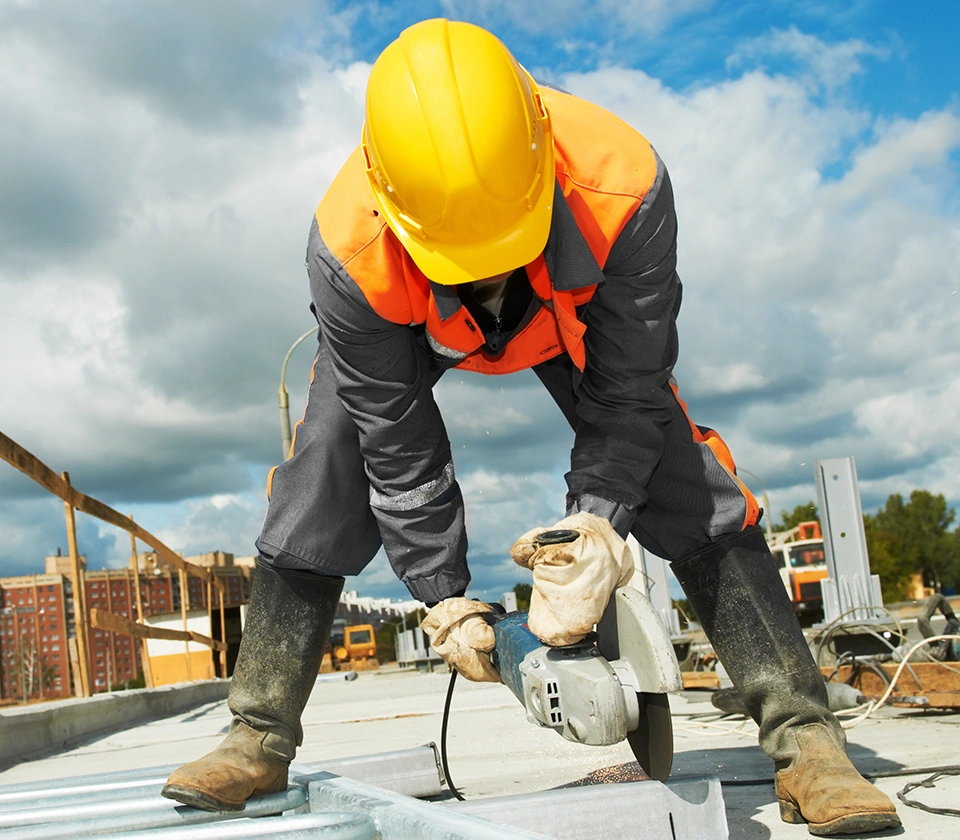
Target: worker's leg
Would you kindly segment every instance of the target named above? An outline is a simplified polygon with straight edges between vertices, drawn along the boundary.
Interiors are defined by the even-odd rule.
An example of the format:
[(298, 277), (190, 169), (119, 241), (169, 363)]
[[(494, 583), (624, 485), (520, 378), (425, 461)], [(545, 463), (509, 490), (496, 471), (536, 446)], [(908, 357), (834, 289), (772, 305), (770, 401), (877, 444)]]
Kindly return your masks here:
[(301, 715), (319, 671), (344, 579), (306, 572), (274, 569), (258, 561), (241, 644), (229, 694), (229, 707), (234, 716), (228, 737), (211, 753), (174, 771), (163, 790), (164, 796), (195, 807), (211, 810), (242, 810), (248, 797), (286, 790), (288, 767), (302, 741)]
[[(644, 547), (673, 562), (672, 566), (711, 643), (760, 726), (760, 745), (776, 763), (777, 792), (784, 820), (808, 823), (812, 833), (828, 834), (872, 831), (900, 824), (891, 801), (861, 777), (845, 755), (843, 730), (828, 708), (825, 689), (757, 521), (756, 502), (735, 475), (733, 461), (717, 433), (693, 425), (678, 397), (673, 416), (664, 429), (665, 450), (648, 484), (649, 501), (639, 512), (632, 532)], [(536, 370), (572, 425), (576, 424), (575, 399), (559, 362)]]
[(856, 833), (883, 829), (901, 824), (889, 799), (861, 777), (845, 754), (845, 735), (835, 716), (829, 710), (824, 682), (810, 652), (757, 519), (756, 503), (737, 478), (729, 451), (715, 432), (692, 425), (679, 398), (674, 418), (668, 426), (664, 454), (650, 481), (650, 501), (638, 517), (635, 532), (643, 542), (655, 544), (672, 563), (672, 568), (719, 657), (760, 728), (759, 743), (776, 765), (776, 790), (783, 820), (808, 823), (812, 834)]
[(269, 504), (257, 545), (261, 556), (266, 563), (277, 568), (298, 569), (325, 575), (346, 576), (359, 574), (373, 558), (380, 546), (379, 530), (369, 504), (369, 487), (360, 450), (357, 428), (338, 398), (328, 353), (321, 340), (313, 367), (308, 398), (303, 419), (295, 425), (291, 457), (270, 472), (267, 488)]
[(268, 491), (270, 504), (257, 545), (260, 551), (243, 637), (229, 695), (233, 723), (227, 739), (212, 753), (173, 772), (164, 790), (164, 795), (198, 808), (242, 810), (247, 797), (286, 789), (288, 766), (302, 740), (301, 714), (316, 680), (346, 575), (357, 575), (374, 556), (380, 545), (379, 532), (369, 506), (369, 486), (363, 467), (356, 427), (339, 402), (327, 356), (321, 343), (317, 354), (304, 421), (297, 424), (292, 457), (271, 474)]

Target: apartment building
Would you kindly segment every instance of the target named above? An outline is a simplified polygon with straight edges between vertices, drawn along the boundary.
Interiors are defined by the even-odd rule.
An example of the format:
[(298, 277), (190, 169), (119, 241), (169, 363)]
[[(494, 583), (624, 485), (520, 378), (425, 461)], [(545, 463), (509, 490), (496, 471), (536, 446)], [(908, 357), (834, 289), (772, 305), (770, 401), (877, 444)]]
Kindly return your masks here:
[[(45, 574), (0, 578), (0, 703), (12, 703), (73, 696), (77, 677), (70, 662), (76, 659), (72, 577), (69, 558), (59, 555), (45, 558)], [(97, 694), (115, 686), (127, 686), (142, 679), (141, 643), (133, 637), (88, 626), (91, 689)], [(126, 569), (86, 570), (86, 557), (80, 559), (87, 610), (95, 608), (136, 620), (137, 614), (136, 591), (132, 558)], [(179, 570), (149, 552), (138, 556), (142, 610), (145, 617), (179, 612), (182, 606)], [(187, 559), (191, 564), (207, 566), (224, 586), (224, 608), (233, 612), (249, 599), (251, 568), (234, 563), (233, 554), (213, 552)], [(207, 609), (207, 582), (188, 575), (187, 609)], [(213, 590), (212, 609), (219, 610), (219, 595)]]

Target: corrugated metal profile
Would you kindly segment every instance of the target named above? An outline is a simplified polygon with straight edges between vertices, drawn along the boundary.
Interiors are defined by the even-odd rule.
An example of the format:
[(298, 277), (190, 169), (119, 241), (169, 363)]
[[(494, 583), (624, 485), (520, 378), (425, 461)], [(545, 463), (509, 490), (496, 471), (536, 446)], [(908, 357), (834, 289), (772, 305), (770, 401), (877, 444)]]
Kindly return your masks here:
[[(440, 778), (433, 744), (424, 747), (324, 763), (330, 770), (340, 764), (343, 771), (404, 792), (397, 793), (300, 764), (291, 765), (291, 781), (286, 792), (250, 799), (242, 812), (208, 812), (183, 806), (160, 796), (160, 788), (175, 765), (132, 772), (116, 772), (37, 783), (0, 787), (0, 831), (6, 840), (60, 840), (64, 838), (95, 837), (113, 840), (219, 838), (271, 837), (286, 838), (328, 838), (332, 840), (405, 840), (412, 837), (441, 840), (533, 840), (544, 836), (493, 825), (484, 819), (452, 813), (440, 806), (423, 803), (406, 793), (428, 796), (440, 793)], [(344, 807), (330, 807), (331, 790), (343, 799)]]

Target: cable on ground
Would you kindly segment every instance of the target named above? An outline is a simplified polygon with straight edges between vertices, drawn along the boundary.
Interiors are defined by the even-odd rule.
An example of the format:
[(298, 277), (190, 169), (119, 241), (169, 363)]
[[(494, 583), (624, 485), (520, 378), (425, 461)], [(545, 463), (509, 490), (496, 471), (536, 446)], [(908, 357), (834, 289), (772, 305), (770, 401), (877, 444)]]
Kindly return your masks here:
[(458, 672), (455, 668), (452, 668), (445, 701), (442, 719), (441, 736), (441, 757), (442, 767), (448, 787), (458, 801), (466, 801), (459, 791), (456, 787), (451, 777), (448, 765), (446, 744), (447, 740), (447, 732), (452, 696), (455, 683)]

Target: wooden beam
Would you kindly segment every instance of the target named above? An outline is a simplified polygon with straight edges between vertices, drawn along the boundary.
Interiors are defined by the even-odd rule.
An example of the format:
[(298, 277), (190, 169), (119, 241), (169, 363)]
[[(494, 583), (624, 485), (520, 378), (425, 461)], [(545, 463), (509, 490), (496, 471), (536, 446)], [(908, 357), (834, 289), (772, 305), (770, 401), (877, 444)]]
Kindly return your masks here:
[[(139, 558), (135, 533), (130, 533), (133, 569), (134, 584), (136, 591), (136, 605), (137, 621), (142, 624), (144, 620), (140, 577), (139, 572)], [(154, 688), (153, 677), (149, 657), (146, 637), (141, 639), (141, 664), (144, 676), (145, 686), (149, 688)]]
[(0, 457), (22, 472), (75, 509), (129, 532), (154, 549), (160, 557), (178, 569), (211, 582), (218, 587), (224, 585), (215, 578), (210, 570), (187, 562), (155, 536), (107, 505), (78, 491), (32, 454), (0, 431)]
[(720, 679), (718, 674), (714, 671), (681, 671), (684, 689), (705, 688), (718, 689), (720, 685)]
[(203, 635), (192, 631), (182, 631), (148, 626), (131, 621), (125, 617), (102, 610), (94, 608), (90, 610), (91, 626), (140, 638), (161, 639), (179, 641), (192, 641), (217, 650), (226, 650), (226, 644)]
[[(80, 697), (91, 697), (91, 681), (90, 676), (91, 658), (89, 654), (89, 640), (87, 632), (86, 597), (84, 574), (79, 562), (79, 552), (77, 546), (75, 512), (72, 503), (65, 498), (64, 503), (68, 546), (71, 568), (72, 597), (74, 608), (74, 623), (80, 675)], [(68, 491), (72, 490), (67, 472), (63, 472), (61, 482)], [(65, 621), (64, 629), (67, 636), (67, 626)], [(64, 496), (69, 497), (69, 492)]]

